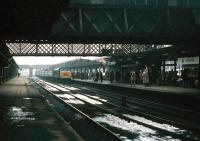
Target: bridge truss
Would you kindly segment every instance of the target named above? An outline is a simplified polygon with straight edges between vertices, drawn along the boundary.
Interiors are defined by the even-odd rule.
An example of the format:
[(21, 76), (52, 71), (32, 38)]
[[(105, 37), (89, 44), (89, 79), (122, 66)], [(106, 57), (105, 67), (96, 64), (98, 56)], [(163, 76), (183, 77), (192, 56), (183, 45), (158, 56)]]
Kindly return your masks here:
[[(1, 24), (0, 22), (0, 41), (10, 40), (12, 42), (26, 40), (33, 42), (36, 40), (47, 40), (52, 43), (75, 43), (79, 44), (84, 43), (95, 43), (109, 44), (107, 43), (118, 44), (167, 44), (188, 44), (199, 43), (200, 29), (200, 7), (158, 7), (151, 6), (147, 7), (137, 6), (105, 6), (81, 5), (79, 6), (70, 6), (65, 10), (56, 15), (53, 19), (49, 19), (52, 15), (41, 17), (41, 12), (36, 9), (31, 15), (28, 11), (28, 17), (30, 17), (30, 21), (28, 23), (20, 18), (13, 22), (7, 17), (3, 16), (5, 18)], [(47, 19), (45, 20), (37, 19), (38, 17)], [(11, 27), (6, 25), (11, 24)], [(55, 12), (52, 11), (50, 14)]]
[(164, 45), (152, 45), (132, 44), (48, 44), (44, 43), (40, 44), (36, 43), (6, 43), (7, 47), (8, 47), (11, 54), (11, 55), (16, 56), (130, 56), (137, 53), (141, 53), (147, 51), (154, 50), (167, 47), (169, 46)]
[(52, 29), (52, 35), (59, 38), (64, 40), (101, 43), (126, 43), (159, 44), (190, 43), (198, 40), (197, 38), (200, 34), (199, 8), (188, 8), (170, 7), (166, 8), (162, 7), (102, 7), (86, 7), (88, 6), (77, 7), (73, 6), (66, 10), (55, 23)]

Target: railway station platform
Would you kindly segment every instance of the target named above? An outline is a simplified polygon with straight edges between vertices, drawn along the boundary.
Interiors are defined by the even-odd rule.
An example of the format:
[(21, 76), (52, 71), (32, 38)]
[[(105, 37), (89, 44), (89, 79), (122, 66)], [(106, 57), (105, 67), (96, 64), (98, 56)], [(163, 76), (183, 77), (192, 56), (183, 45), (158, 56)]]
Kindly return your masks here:
[(186, 88), (171, 86), (154, 86), (152, 85), (148, 87), (146, 87), (143, 85), (138, 85), (136, 84), (135, 86), (131, 87), (131, 85), (126, 83), (119, 83), (113, 82), (115, 83), (110, 83), (110, 81), (104, 80), (102, 84), (100, 81), (96, 82), (92, 80), (87, 80), (73, 79), (71, 84), (76, 84), (84, 86), (91, 88), (99, 89), (108, 92), (110, 92), (111, 96), (113, 94), (118, 94), (122, 95), (122, 102), (125, 96), (126, 98), (130, 97), (137, 98), (146, 100), (154, 102), (158, 102), (163, 104), (170, 105), (185, 109), (199, 111), (200, 113), (200, 91), (199, 89), (191, 88)]
[(28, 141), (26, 140), (33, 141), (82, 141), (83, 139), (75, 132), (71, 126), (67, 123), (51, 108), (38, 90), (33, 86), (29, 80), (24, 77), (16, 77), (1, 85), (0, 86), (0, 140), (5, 141)]
[(89, 80), (74, 79), (72, 80), (83, 82), (97, 84), (103, 85), (107, 85), (119, 87), (123, 87), (133, 89), (139, 90), (143, 90), (153, 92), (157, 92), (169, 94), (182, 95), (187, 95), (193, 97), (200, 98), (200, 89), (196, 88), (187, 88), (172, 86), (159, 86), (155, 85), (145, 86), (141, 84), (136, 84), (136, 85), (131, 87), (131, 85), (127, 83), (123, 83), (115, 82), (111, 83), (111, 82), (107, 80), (103, 80), (102, 84), (100, 81), (96, 82), (92, 81), (94, 80), (87, 79)]

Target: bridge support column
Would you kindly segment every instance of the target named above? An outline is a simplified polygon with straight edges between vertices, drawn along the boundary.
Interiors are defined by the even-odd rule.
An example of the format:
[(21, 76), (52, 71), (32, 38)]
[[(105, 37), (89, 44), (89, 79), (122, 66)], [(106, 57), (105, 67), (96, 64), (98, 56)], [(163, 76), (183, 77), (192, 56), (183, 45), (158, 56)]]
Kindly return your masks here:
[(4, 76), (3, 71), (3, 67), (0, 67), (0, 84), (4, 83), (3, 82), (3, 74)]
[(93, 78), (92, 75), (93, 77), (93, 73), (92, 69), (93, 71), (92, 67), (88, 68), (90, 69), (89, 79), (93, 79)]
[(163, 82), (164, 80), (163, 85), (165, 85), (166, 79), (165, 64), (165, 60), (162, 61), (163, 73), (164, 77), (163, 80)]
[(174, 83), (175, 87), (176, 86), (176, 82), (177, 74), (176, 69), (177, 63), (175, 59), (174, 61), (174, 75), (173, 73), (174, 77), (174, 81), (173, 79)]
[(200, 90), (200, 56), (199, 54), (199, 59), (198, 72), (198, 87)]

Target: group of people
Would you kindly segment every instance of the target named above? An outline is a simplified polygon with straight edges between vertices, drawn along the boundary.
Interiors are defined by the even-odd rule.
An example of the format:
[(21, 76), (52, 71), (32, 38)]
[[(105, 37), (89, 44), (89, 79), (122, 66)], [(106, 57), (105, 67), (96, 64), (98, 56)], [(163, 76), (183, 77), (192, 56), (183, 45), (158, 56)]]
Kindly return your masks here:
[(194, 70), (187, 68), (185, 69), (184, 69), (181, 71), (182, 85), (184, 88), (197, 87), (198, 87), (199, 83), (198, 78), (198, 69), (192, 69)]
[(117, 82), (121, 82), (130, 83), (131, 87), (135, 86), (137, 82), (137, 84), (144, 84), (144, 86), (150, 86), (151, 84), (164, 85), (178, 86), (189, 87), (195, 87), (196, 81), (192, 79), (196, 78), (190, 75), (192, 74), (189, 69), (185, 69), (181, 72), (181, 76), (177, 76), (177, 71), (169, 70), (171, 71), (162, 71), (164, 70), (156, 71), (157, 70), (151, 68), (151, 65), (149, 68), (146, 64), (143, 70), (142, 69), (138, 70), (139, 69), (123, 71), (123, 73), (119, 70), (110, 69), (109, 71), (102, 72), (101, 70), (97, 70), (94, 72), (76, 73), (78, 74), (74, 75), (74, 78), (85, 79), (91, 79), (95, 82), (103, 82), (103, 80), (109, 80), (111, 84), (112, 83), (115, 81)]
[[(102, 71), (98, 71), (98, 69), (93, 75), (92, 73), (93, 77), (92, 75), (94, 82), (98, 82), (98, 80), (100, 80), (102, 84), (103, 80), (103, 77), (104, 79)], [(113, 83), (114, 79), (114, 72), (112, 69), (109, 73), (105, 73), (108, 74), (105, 76), (109, 77), (111, 83)]]
[[(123, 80), (121, 79), (124, 79), (119, 71), (113, 72), (115, 71), (111, 69), (110, 71), (104, 72), (104, 75), (103, 72), (100, 70), (96, 70), (95, 72), (87, 73), (79, 73), (73, 74), (73, 78), (86, 79), (91, 79), (95, 82), (99, 82), (99, 79), (101, 83), (102, 83), (104, 79), (110, 80), (110, 83), (113, 83), (115, 79), (116, 82)], [(142, 70), (140, 70), (139, 74), (140, 80), (138, 80), (146, 86), (150, 85), (149, 84), (149, 75), (148, 68), (146, 65), (145, 68), (142, 72)], [(131, 86), (135, 86), (137, 78), (137, 75), (135, 71), (131, 71), (130, 73), (130, 77), (129, 80), (131, 84)]]
[(102, 84), (103, 80), (103, 75), (102, 71), (99, 71), (97, 70), (94, 76), (92, 73), (93, 77), (92, 75), (94, 81), (97, 82), (99, 81), (97, 80), (100, 80)]
[[(148, 68), (146, 65), (145, 68), (142, 72), (142, 70), (140, 70), (139, 75), (141, 81), (144, 85), (145, 86), (149, 86), (149, 75)], [(130, 76), (130, 81), (131, 87), (134, 86), (135, 86), (136, 82), (136, 72), (135, 71), (131, 71)]]

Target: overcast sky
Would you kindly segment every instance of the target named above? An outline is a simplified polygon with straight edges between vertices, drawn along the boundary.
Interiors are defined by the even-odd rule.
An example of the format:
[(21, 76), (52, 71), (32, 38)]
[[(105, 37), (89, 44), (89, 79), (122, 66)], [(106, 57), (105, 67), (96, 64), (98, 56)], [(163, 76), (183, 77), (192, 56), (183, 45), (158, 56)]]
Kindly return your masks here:
[(84, 59), (89, 59), (91, 60), (99, 58), (100, 57), (13, 57), (18, 65), (43, 65), (47, 64), (48, 65), (57, 64), (62, 62), (66, 62), (72, 60), (81, 58)]

